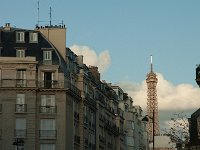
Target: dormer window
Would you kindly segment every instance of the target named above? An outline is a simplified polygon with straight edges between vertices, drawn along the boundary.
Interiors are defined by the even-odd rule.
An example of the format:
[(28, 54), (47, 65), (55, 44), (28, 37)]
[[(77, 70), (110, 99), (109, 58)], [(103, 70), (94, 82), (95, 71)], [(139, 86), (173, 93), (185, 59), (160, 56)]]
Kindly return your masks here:
[(50, 50), (44, 50), (43, 53), (43, 60), (46, 61), (51, 61), (52, 59), (52, 51)]
[(16, 57), (25, 57), (25, 49), (16, 49)]
[(29, 42), (32, 43), (37, 43), (38, 41), (38, 33), (30, 32), (29, 35)]
[(25, 42), (24, 34), (25, 36), (24, 32), (16, 32), (16, 41), (17, 43), (24, 42)]

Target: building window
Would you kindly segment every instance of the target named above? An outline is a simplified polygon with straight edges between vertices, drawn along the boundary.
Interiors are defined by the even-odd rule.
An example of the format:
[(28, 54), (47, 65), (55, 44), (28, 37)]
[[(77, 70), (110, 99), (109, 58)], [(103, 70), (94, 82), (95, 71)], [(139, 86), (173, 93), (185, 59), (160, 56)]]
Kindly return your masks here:
[(25, 40), (24, 35), (25, 35), (24, 32), (16, 32), (16, 42), (24, 42), (24, 38)]
[(2, 56), (2, 49), (4, 48), (0, 47), (0, 56)]
[(48, 88), (46, 89), (50, 88), (54, 88), (58, 87), (58, 83), (55, 79), (55, 73), (53, 72), (42, 72), (42, 77), (43, 81), (41, 86), (44, 88)]
[(17, 94), (16, 103), (15, 112), (19, 113), (20, 112), (26, 112), (27, 110), (27, 108), (25, 102), (25, 94)]
[(40, 150), (55, 150), (55, 144), (40, 144)]
[(26, 70), (24, 69), (19, 69), (17, 70), (16, 79), (16, 86), (19, 87), (26, 87)]
[(41, 100), (40, 113), (56, 113), (55, 99), (55, 95), (41, 95)]
[(88, 91), (88, 87), (87, 83), (84, 83), (84, 88), (83, 86), (84, 89), (84, 91), (87, 95)]
[(40, 122), (40, 138), (43, 139), (55, 139), (56, 137), (55, 123), (55, 119), (41, 119)]
[(134, 122), (130, 120), (127, 120), (127, 128), (130, 129), (134, 129)]
[(16, 118), (15, 122), (16, 120), (15, 125), (15, 137), (18, 138), (25, 138), (26, 136), (26, 119), (24, 118)]
[(134, 146), (134, 138), (130, 136), (127, 136), (127, 140), (125, 141), (127, 141), (127, 145), (130, 146)]
[(30, 32), (29, 35), (29, 42), (32, 43), (37, 43), (38, 41), (38, 33), (36, 33)]
[(50, 50), (46, 50), (44, 51), (43, 52), (43, 60), (46, 61), (52, 60), (52, 51)]
[(16, 52), (16, 57), (25, 57), (25, 49), (17, 49)]

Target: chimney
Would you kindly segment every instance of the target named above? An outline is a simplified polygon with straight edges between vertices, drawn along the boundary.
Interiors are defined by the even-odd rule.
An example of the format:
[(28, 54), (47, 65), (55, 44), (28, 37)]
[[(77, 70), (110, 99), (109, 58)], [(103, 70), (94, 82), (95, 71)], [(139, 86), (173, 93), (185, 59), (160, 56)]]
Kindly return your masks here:
[(98, 70), (98, 67), (93, 66), (89, 66), (89, 69), (92, 74), (97, 82), (100, 81), (100, 74)]
[(10, 23), (5, 23), (4, 31), (5, 30), (10, 30), (10, 27), (11, 29)]

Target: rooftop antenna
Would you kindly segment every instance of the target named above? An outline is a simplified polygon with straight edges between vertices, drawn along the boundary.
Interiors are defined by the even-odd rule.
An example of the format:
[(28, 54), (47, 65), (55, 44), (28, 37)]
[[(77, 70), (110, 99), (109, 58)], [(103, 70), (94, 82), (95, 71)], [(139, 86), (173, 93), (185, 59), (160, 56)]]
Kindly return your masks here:
[(38, 0), (38, 4), (37, 2), (38, 7), (37, 10), (38, 10), (37, 19), (37, 24), (39, 27), (39, 8), (40, 10), (39, 5), (39, 0)]
[(52, 10), (50, 6), (50, 27), (51, 25), (51, 17), (52, 13), (51, 15)]
[(151, 63), (151, 72), (153, 72), (153, 60), (152, 55), (150, 55)]

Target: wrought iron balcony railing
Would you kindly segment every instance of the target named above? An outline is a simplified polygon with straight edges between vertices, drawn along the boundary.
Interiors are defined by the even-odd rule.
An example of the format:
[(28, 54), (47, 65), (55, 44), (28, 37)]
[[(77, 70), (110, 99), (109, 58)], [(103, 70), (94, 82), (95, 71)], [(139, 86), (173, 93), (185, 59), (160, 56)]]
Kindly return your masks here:
[(39, 112), (42, 113), (50, 114), (55, 113), (57, 113), (57, 106), (40, 106), (39, 108)]
[(32, 87), (36, 87), (36, 80), (28, 79), (1, 79), (0, 82), (0, 87), (7, 88), (12, 88), (14, 87), (17, 88), (15, 87), (19, 88)]
[(22, 113), (27, 112), (27, 104), (15, 104), (15, 112), (18, 113)]
[(79, 119), (79, 113), (78, 112), (74, 112), (74, 119), (78, 121)]
[(39, 133), (40, 139), (56, 139), (57, 131), (55, 130), (40, 130)]
[(79, 144), (80, 144), (80, 137), (76, 135), (74, 137), (74, 143)]

